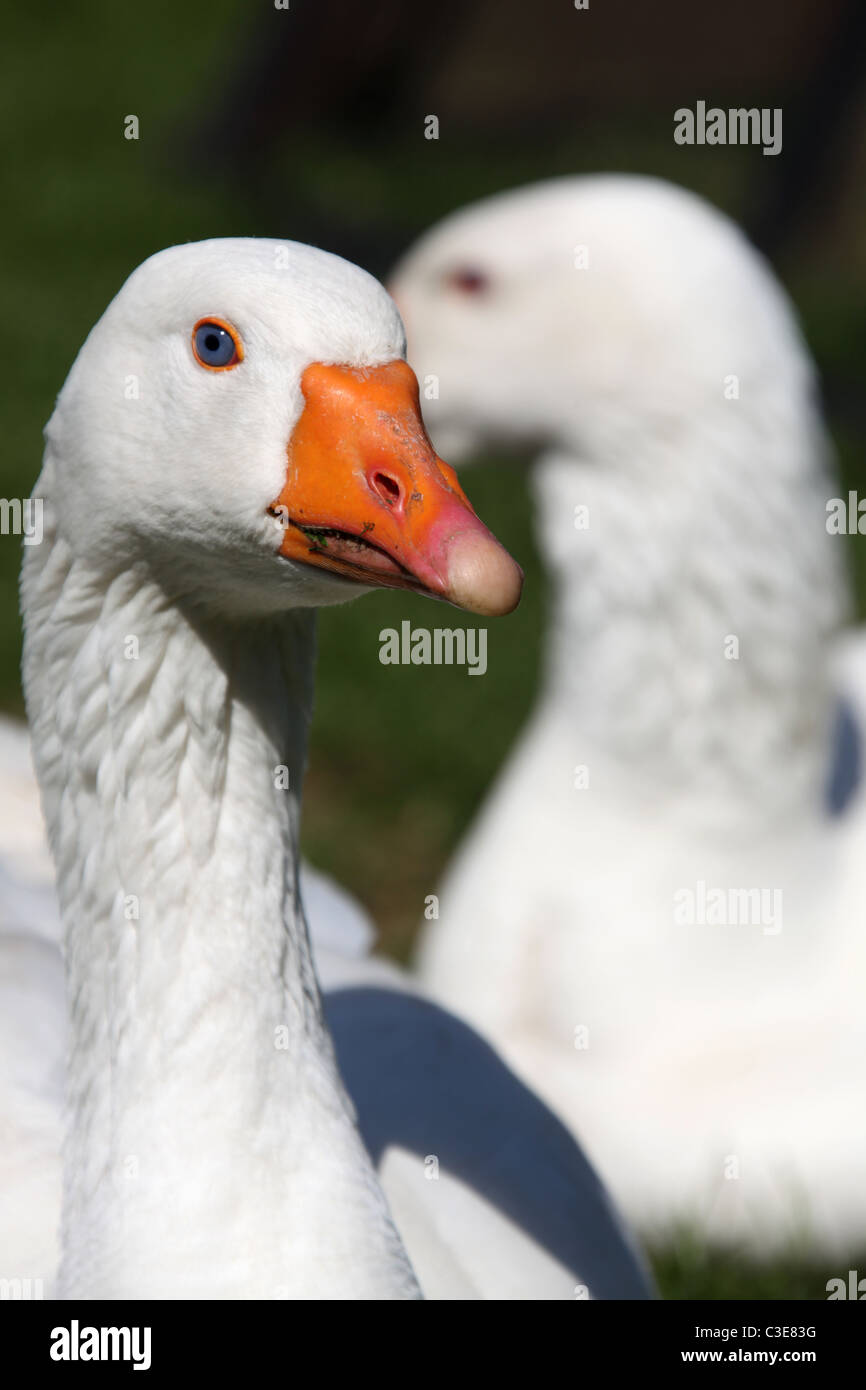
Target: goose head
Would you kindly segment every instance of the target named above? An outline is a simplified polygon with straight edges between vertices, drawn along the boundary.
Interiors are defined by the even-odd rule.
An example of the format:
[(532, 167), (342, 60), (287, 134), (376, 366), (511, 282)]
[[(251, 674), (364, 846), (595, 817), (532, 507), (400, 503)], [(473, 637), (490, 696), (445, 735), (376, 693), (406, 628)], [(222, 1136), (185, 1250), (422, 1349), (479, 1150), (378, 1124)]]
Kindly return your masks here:
[(486, 615), (508, 612), (518, 601), (521, 579), (517, 566), (476, 517), (451, 468), (435, 455), (421, 420), (416, 379), (404, 359), (405, 341), (400, 318), (384, 289), (363, 271), (328, 253), (291, 242), (227, 238), (173, 247), (149, 258), (130, 277), (89, 335), (70, 373), (49, 424), (42, 487), (55, 524), (72, 549), (109, 572), (142, 561), (177, 594), (188, 591), (199, 605), (245, 616), (339, 602), (372, 585), (412, 589)]
[(812, 373), (785, 297), (765, 265), (731, 221), (697, 196), (663, 181), (636, 176), (604, 175), (557, 179), (487, 198), (445, 218), (415, 244), (395, 269), (389, 287), (401, 311), (418, 376), (436, 379), (425, 412), (436, 441), (458, 459), (501, 441), (568, 449), (574, 456), (632, 470), (639, 469), (653, 440), (680, 435), (689, 412), (721, 419), (738, 413), (724, 387), (733, 374), (741, 384), (739, 414), (754, 414), (756, 387), (765, 405), (810, 385)]

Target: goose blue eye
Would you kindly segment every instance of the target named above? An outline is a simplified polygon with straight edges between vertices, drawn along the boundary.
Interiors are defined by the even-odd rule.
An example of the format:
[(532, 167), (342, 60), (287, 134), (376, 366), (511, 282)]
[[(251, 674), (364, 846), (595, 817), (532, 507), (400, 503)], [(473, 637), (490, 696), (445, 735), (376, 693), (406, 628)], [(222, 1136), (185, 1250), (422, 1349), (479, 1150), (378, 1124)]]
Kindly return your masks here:
[(192, 337), (193, 350), (197, 360), (202, 366), (216, 370), (225, 369), (236, 365), (243, 360), (243, 354), (239, 338), (231, 327), (216, 319), (199, 321), (194, 327)]

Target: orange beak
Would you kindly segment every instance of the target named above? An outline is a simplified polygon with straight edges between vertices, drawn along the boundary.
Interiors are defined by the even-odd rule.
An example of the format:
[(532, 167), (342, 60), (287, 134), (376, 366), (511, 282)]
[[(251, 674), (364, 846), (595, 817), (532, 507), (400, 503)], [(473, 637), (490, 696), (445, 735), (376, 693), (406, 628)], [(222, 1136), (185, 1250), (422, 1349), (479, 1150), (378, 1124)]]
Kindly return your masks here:
[(435, 455), (422, 421), (416, 377), (405, 361), (395, 360), (377, 368), (360, 368), (312, 363), (300, 378), (306, 404), (288, 446), (286, 484), (268, 510), (285, 523), (280, 553), (287, 558), (330, 571), (361, 584), (413, 589), (482, 615), (510, 613), (520, 599), (522, 571), (477, 517), (450, 467)]

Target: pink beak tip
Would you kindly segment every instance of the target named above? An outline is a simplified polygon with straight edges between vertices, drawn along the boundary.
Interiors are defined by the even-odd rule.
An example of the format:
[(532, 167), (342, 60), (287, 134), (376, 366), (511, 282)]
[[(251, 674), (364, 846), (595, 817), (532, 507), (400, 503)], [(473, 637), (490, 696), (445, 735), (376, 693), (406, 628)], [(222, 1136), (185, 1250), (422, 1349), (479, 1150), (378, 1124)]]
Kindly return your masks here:
[(520, 567), (494, 537), (485, 528), (480, 533), (474, 529), (458, 532), (447, 545), (445, 560), (446, 592), (444, 596), (451, 602), (465, 610), (485, 616), (502, 616), (514, 610), (519, 603), (523, 582), (523, 573)]

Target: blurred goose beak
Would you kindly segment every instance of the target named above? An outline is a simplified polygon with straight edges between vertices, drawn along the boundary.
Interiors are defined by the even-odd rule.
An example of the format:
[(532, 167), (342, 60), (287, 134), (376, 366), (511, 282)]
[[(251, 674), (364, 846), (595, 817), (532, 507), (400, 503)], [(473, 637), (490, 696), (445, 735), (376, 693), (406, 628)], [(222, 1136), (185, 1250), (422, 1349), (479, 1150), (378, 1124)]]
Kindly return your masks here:
[(280, 553), (287, 558), (330, 571), (361, 584), (413, 589), (478, 614), (494, 616), (511, 612), (519, 602), (523, 572), (475, 514), (452, 469), (436, 456), (422, 422), (416, 376), (404, 361), (398, 359), (374, 369), (312, 363), (300, 378), (306, 405), (290, 439), (285, 485), (268, 510), (285, 524)]

